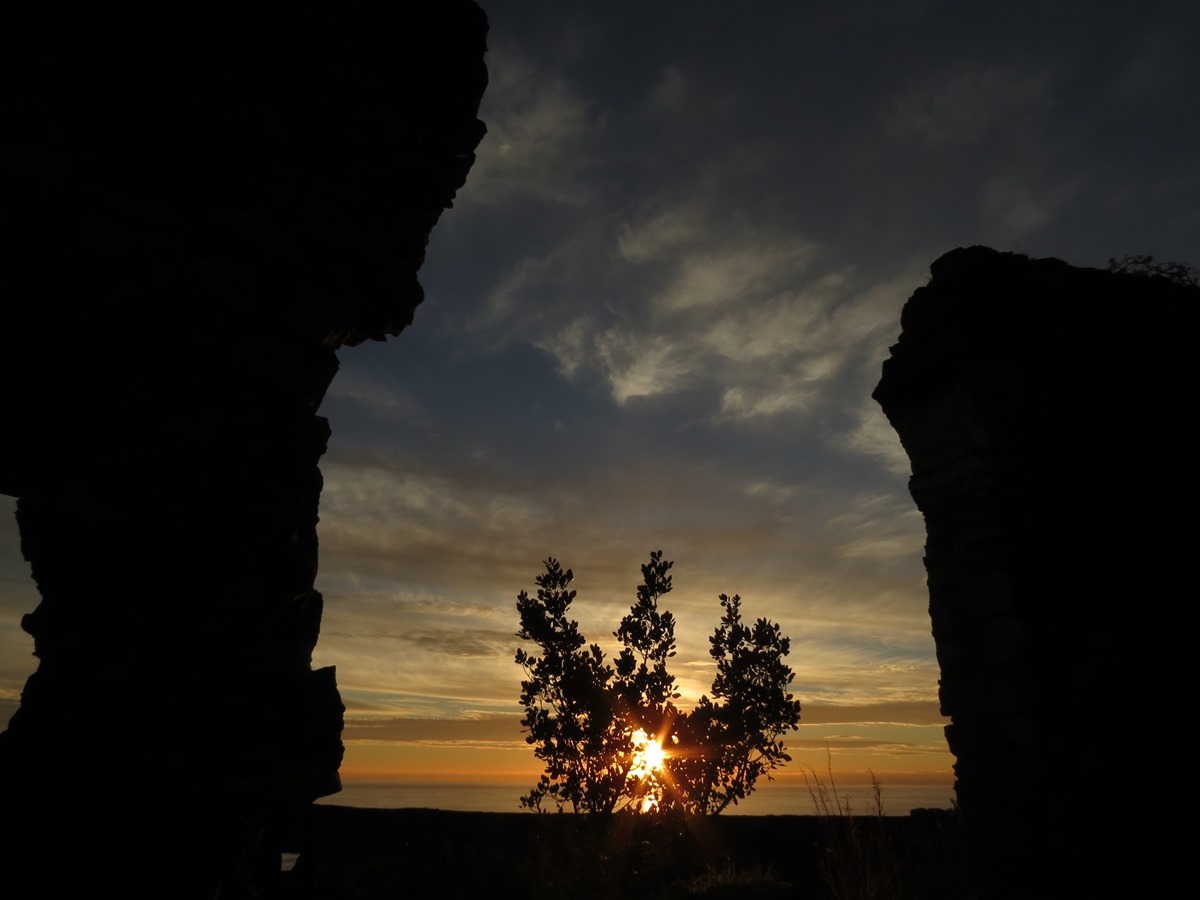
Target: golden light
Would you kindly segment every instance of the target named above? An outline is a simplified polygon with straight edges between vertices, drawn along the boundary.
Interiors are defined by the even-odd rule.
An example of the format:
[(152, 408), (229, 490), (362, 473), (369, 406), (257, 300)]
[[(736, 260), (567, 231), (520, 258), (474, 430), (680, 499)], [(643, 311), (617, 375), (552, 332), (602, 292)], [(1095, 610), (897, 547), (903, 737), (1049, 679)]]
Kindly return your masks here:
[(641, 728), (632, 733), (631, 738), (633, 746), (633, 764), (630, 771), (630, 775), (636, 777), (647, 777), (662, 769), (665, 755), (660, 739), (652, 738)]
[(633, 757), (629, 775), (630, 779), (648, 779), (647, 792), (641, 797), (641, 809), (643, 813), (652, 811), (657, 808), (659, 803), (658, 792), (661, 788), (657, 783), (656, 775), (662, 772), (665, 755), (660, 739), (650, 737), (642, 728), (631, 733), (631, 741), (633, 749)]

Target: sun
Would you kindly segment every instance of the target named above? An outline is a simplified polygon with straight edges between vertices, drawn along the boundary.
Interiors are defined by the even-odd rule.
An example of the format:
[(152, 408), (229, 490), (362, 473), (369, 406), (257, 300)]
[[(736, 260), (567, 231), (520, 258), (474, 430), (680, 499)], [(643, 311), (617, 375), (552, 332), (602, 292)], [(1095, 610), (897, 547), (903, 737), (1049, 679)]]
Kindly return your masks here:
[(652, 738), (641, 728), (632, 733), (631, 738), (633, 749), (633, 763), (630, 770), (630, 774), (635, 777), (645, 777), (650, 776), (662, 770), (665, 755), (660, 739)]
[(629, 773), (630, 778), (649, 782), (644, 787), (645, 793), (641, 798), (641, 812), (650, 812), (658, 807), (661, 788), (659, 778), (663, 771), (665, 755), (660, 739), (651, 737), (642, 729), (638, 729), (630, 735), (633, 750), (632, 761)]
[(653, 738), (639, 728), (628, 737), (634, 748), (634, 761), (628, 773), (636, 778), (646, 778), (662, 771), (662, 763), (666, 757), (666, 753), (662, 748), (662, 742), (657, 738)]

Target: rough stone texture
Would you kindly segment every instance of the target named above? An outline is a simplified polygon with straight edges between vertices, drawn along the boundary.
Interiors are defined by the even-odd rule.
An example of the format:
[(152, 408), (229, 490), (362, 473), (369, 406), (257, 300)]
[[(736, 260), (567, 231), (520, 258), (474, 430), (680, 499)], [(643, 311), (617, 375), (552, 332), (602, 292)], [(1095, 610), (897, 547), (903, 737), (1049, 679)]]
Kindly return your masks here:
[(16, 231), (5, 250), (4, 349), (0, 365), (0, 490), (17, 497), (22, 544), (42, 599), (21, 624), (34, 638), (38, 666), (0, 743), (0, 822), (22, 837), (3, 847), (4, 896), (214, 896), (238, 896), (272, 858), (252, 850), (272, 814), (337, 791), (342, 708), (332, 669), (311, 670), (323, 602), (316, 589), (318, 468), (330, 431), (316, 411), (338, 365), (335, 348), (400, 333), (423, 297), (416, 276), (430, 231), (465, 180), (484, 130), (476, 115), (485, 84), (486, 18), (472, 2), (435, 0), (403, 5), (36, 3), (6, 13), (3, 53), (13, 72), (5, 108), (10, 150), (0, 201)]
[(1194, 835), (1174, 824), (1176, 813), (1189, 814), (1199, 795), (1190, 746), (1181, 751), (1177, 734), (1189, 729), (1196, 684), (1191, 646), (1196, 634), (1194, 558), (1198, 477), (1191, 438), (1196, 396), (1195, 345), (1200, 316), (1200, 290), (1161, 279), (1111, 273), (975, 247), (949, 252), (932, 265), (932, 280), (909, 298), (902, 315), (902, 330), (875, 393), (912, 461), (911, 493), (925, 518), (930, 612), (942, 674), (940, 694), (950, 748), (956, 756), (957, 794), (976, 897), (1115, 896), (1170, 896), (1181, 883)]

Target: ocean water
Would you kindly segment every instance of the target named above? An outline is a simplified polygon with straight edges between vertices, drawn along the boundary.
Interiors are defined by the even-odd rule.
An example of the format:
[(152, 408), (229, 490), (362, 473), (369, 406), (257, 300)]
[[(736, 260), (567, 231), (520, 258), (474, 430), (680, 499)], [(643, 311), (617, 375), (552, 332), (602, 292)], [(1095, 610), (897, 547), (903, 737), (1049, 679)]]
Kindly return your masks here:
[[(317, 802), (363, 808), (431, 808), (447, 810), (489, 812), (520, 812), (519, 797), (533, 786), (516, 783), (488, 783), (347, 782), (340, 793)], [(812, 815), (816, 811), (807, 785), (776, 781), (765, 784), (736, 806), (729, 807), (722, 815)], [(902, 784), (890, 787), (884, 783), (881, 797), (884, 815), (907, 816), (912, 808), (951, 808), (954, 788), (947, 784)], [(873, 812), (873, 791), (870, 785), (838, 785), (838, 797), (849, 801), (852, 811), (858, 815)]]

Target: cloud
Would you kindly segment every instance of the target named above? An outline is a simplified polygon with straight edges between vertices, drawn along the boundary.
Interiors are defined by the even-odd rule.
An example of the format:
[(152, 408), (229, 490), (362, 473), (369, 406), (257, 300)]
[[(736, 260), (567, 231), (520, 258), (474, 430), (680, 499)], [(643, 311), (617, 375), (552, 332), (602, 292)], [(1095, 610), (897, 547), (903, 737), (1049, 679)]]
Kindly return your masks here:
[(846, 511), (828, 521), (825, 527), (832, 532), (847, 537), (832, 550), (840, 558), (869, 558), (877, 560), (912, 557), (920, 552), (925, 537), (924, 518), (908, 498), (891, 494), (862, 494), (846, 500)]
[(967, 146), (997, 137), (1006, 140), (1017, 126), (1028, 127), (1031, 119), (1048, 111), (1052, 104), (1053, 79), (1049, 71), (1017, 63), (993, 64), (972, 62), (949, 69), (932, 72), (906, 84), (892, 96), (877, 117), (886, 133), (893, 137), (916, 139), (928, 145)]
[(930, 725), (944, 726), (948, 720), (941, 715), (937, 700), (916, 702), (899, 702), (884, 704), (833, 706), (809, 704), (802, 708), (802, 724), (807, 725), (844, 724), (852, 723), (859, 724)]
[(419, 461), (403, 458), (373, 462), (368, 458), (342, 461), (335, 455), (324, 465), (325, 483), (321, 504), (322, 521), (321, 542), (336, 554), (350, 553), (359, 559), (376, 556), (411, 559), (413, 551), (443, 546), (443, 552), (454, 553), (453, 547), (471, 546), (475, 554), (484, 549), (490, 540), (525, 531), (540, 532), (544, 527), (547, 500), (525, 486), (534, 476), (510, 481), (485, 465), (438, 465), (436, 460)]
[(596, 330), (597, 317), (613, 313), (612, 300), (623, 294), (611, 258), (611, 240), (597, 222), (578, 224), (568, 233), (560, 235), (553, 248), (540, 255), (525, 257), (509, 267), (507, 272), (497, 278), (478, 312), (469, 318), (467, 324), (471, 333), (483, 337), (494, 351), (515, 344), (537, 347), (550, 352), (564, 372), (574, 375), (582, 365), (592, 362), (581, 354), (591, 352), (590, 339), (586, 342), (582, 339)]
[(511, 657), (515, 642), (511, 631), (455, 628), (451, 629), (416, 628), (404, 630), (378, 630), (344, 631), (326, 630), (325, 637), (347, 638), (351, 639), (360, 638), (391, 642), (396, 645), (396, 652), (411, 652), (415, 649), (421, 652), (443, 656), (493, 658), (498, 657)]
[(591, 193), (583, 174), (595, 149), (594, 135), (603, 128), (597, 113), (562, 76), (537, 64), (507, 39), (494, 38), (488, 54), (489, 84), (480, 113), (489, 131), (477, 151), (477, 158), (469, 176), (467, 188), (460, 192), (459, 204), (499, 205), (521, 199), (572, 205), (584, 202)]
[(437, 745), (448, 744), (486, 748), (505, 747), (527, 748), (518, 715), (497, 716), (490, 714), (484, 716), (466, 717), (450, 719), (424, 718), (387, 718), (359, 719), (348, 722), (342, 737), (347, 741), (365, 740)]
[(910, 476), (912, 472), (911, 462), (896, 432), (880, 407), (871, 397), (864, 397), (855, 413), (856, 422), (843, 438), (843, 446), (851, 452), (877, 460), (889, 471), (898, 475)]
[(652, 214), (584, 244), (572, 241), (559, 246), (545, 257), (520, 263), (493, 294), (489, 305), (494, 318), (517, 318), (509, 333), (520, 334), (554, 360), (561, 375), (575, 382), (597, 377), (619, 407), (636, 400), (697, 392), (708, 397), (707, 418), (741, 421), (811, 413), (836, 400), (834, 388), (865, 353), (875, 354), (875, 366), (898, 327), (899, 297), (886, 296), (848, 267), (838, 267), (814, 241), (793, 232), (755, 229), (738, 222), (719, 220), (709, 211), (687, 206)]
[[(665, 334), (645, 334), (613, 326), (597, 335), (589, 348), (582, 348), (607, 378), (613, 399), (621, 406), (631, 399), (674, 393), (691, 380), (695, 373), (694, 358), (687, 354), (683, 345), (676, 336)], [(557, 342), (546, 342), (538, 346), (556, 356), (565, 375), (568, 363), (563, 360), (564, 345)]]
[[(846, 746), (900, 746), (894, 735), (932, 726), (939, 730), (949, 721), (940, 715), (936, 702), (838, 706), (807, 705), (803, 708), (802, 730), (786, 740), (790, 748), (822, 748), (827, 744)], [(517, 713), (499, 714), (489, 711), (468, 711), (455, 718), (377, 716), (350, 716), (343, 733), (343, 740), (469, 747), (526, 749), (525, 733)], [(823, 733), (820, 738), (808, 737), (808, 732), (829, 725), (856, 725), (865, 733), (851, 734)], [(922, 745), (914, 734), (906, 741), (914, 749)]]
[[(562, 459), (533, 472), (515, 473), (485, 460), (383, 458), (339, 452), (327, 467), (327, 487), (321, 513), (322, 566), (319, 586), (328, 598), (318, 663), (338, 665), (342, 685), (384, 710), (447, 715), (479, 690), (489, 704), (513, 706), (520, 690), (514, 600), (519, 589), (531, 590), (542, 559), (551, 554), (575, 569), (579, 596), (572, 610), (586, 636), (613, 652), (611, 632), (632, 601), (640, 565), (649, 549), (663, 549), (676, 561), (675, 588), (666, 605), (676, 616), (679, 653), (674, 665), (687, 704), (709, 690), (713, 674), (707, 641), (719, 616), (717, 593), (742, 593), (746, 615), (772, 617), (793, 640), (792, 661), (802, 701), (929, 699), (937, 687), (936, 665), (910, 663), (933, 658), (919, 550), (924, 536), (920, 518), (906, 497), (877, 490), (851, 491), (827, 480), (812, 482), (794, 466), (733, 468), (701, 454), (645, 452), (654, 439), (647, 433), (642, 441), (600, 449), (597, 467)], [(379, 698), (396, 693), (395, 707)]]
[(376, 421), (392, 421), (409, 418), (420, 411), (419, 403), (412, 391), (395, 381), (378, 379), (361, 370), (352, 369), (338, 375), (333, 381), (327, 394), (327, 399), (337, 399), (355, 406), (360, 415)]
[(999, 242), (1013, 242), (1028, 238), (1046, 227), (1081, 193), (1086, 182), (1084, 176), (1076, 175), (1059, 181), (1048, 181), (1026, 173), (1006, 172), (987, 181), (981, 203), (986, 230)]
[(666, 115), (677, 114), (685, 110), (689, 95), (687, 81), (681, 69), (677, 66), (666, 66), (662, 70), (660, 79), (650, 93), (645, 104), (646, 112), (652, 115)]

